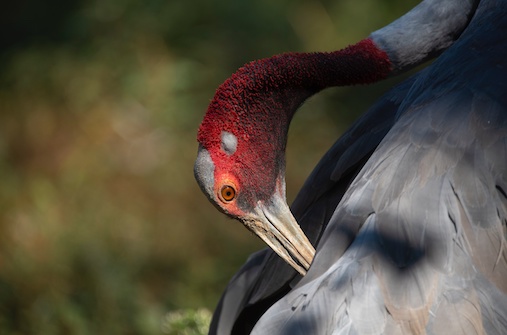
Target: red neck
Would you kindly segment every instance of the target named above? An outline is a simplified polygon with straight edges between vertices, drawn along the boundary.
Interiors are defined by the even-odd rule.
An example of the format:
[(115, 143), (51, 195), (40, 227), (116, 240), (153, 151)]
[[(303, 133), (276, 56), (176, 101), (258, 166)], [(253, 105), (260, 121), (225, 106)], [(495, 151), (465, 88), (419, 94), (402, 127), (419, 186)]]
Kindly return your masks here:
[[(368, 38), (356, 44), (338, 51), (325, 53), (287, 53), (249, 63), (237, 71), (218, 88), (199, 131), (199, 142), (204, 144), (209, 138), (210, 128), (216, 128), (221, 120), (226, 123), (236, 121), (238, 116), (248, 112), (259, 112), (256, 107), (266, 101), (279, 104), (278, 112), (284, 112), (290, 119), (297, 108), (305, 99), (323, 89), (329, 87), (372, 83), (386, 78), (391, 71), (391, 64), (387, 54), (381, 50)], [(221, 130), (231, 130), (222, 128)]]
[(239, 78), (235, 76), (248, 73), (241, 83), (258, 90), (274, 90), (286, 88), (296, 89), (300, 88), (318, 91), (328, 87), (373, 83), (387, 77), (391, 70), (391, 65), (387, 53), (381, 50), (368, 38), (356, 44), (341, 50), (332, 52), (304, 53), (287, 53), (249, 63), (238, 71), (231, 79), (234, 83)]

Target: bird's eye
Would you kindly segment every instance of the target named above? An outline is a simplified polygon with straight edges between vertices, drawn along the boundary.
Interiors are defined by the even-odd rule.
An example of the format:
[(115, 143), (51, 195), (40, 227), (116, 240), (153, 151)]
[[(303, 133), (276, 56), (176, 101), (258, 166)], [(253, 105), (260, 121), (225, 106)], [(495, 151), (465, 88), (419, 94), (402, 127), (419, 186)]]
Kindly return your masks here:
[(220, 194), (221, 198), (226, 202), (230, 202), (231, 201), (235, 198), (236, 194), (236, 192), (235, 188), (229, 185), (224, 185), (221, 189)]

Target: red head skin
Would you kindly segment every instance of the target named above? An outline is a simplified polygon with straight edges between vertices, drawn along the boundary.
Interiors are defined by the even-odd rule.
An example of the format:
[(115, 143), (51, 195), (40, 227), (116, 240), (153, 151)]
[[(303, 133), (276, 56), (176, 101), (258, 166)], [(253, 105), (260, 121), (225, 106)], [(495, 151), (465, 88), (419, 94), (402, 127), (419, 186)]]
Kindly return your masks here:
[[(198, 141), (209, 153), (214, 166), (213, 187), (214, 194), (208, 194), (227, 214), (237, 217), (255, 206), (258, 201), (267, 201), (276, 190), (281, 191), (285, 165), (285, 149), (289, 124), (297, 108), (310, 96), (328, 87), (372, 83), (387, 77), (391, 71), (391, 64), (386, 53), (378, 48), (369, 38), (342, 50), (328, 53), (287, 53), (249, 63), (237, 71), (218, 88), (198, 131)], [(221, 144), (221, 135), (223, 131), (231, 133), (237, 137), (237, 150), (230, 155), (224, 151)], [(237, 192), (236, 200), (228, 203), (220, 199), (219, 191), (224, 183), (234, 186)]]

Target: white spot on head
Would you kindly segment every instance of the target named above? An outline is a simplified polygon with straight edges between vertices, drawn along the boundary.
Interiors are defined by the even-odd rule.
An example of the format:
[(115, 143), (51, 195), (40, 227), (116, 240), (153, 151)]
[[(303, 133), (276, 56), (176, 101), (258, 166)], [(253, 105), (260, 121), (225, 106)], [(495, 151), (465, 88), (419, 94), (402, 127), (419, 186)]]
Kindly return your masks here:
[(234, 154), (237, 148), (237, 137), (233, 134), (229, 132), (225, 131), (222, 131), (221, 136), (221, 146), (223, 151), (229, 155), (230, 155)]

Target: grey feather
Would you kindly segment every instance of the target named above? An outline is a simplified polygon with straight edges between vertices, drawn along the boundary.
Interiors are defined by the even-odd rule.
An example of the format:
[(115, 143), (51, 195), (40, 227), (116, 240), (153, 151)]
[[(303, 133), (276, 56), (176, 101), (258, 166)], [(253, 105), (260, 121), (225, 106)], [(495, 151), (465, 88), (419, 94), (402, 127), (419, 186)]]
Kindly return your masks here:
[(405, 71), (426, 60), (434, 57), (450, 46), (466, 27), (472, 16), (480, 0), (425, 0), (409, 12), (391, 24), (371, 34), (372, 39), (384, 50), (388, 53), (398, 72)]

